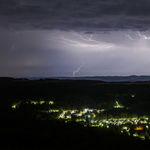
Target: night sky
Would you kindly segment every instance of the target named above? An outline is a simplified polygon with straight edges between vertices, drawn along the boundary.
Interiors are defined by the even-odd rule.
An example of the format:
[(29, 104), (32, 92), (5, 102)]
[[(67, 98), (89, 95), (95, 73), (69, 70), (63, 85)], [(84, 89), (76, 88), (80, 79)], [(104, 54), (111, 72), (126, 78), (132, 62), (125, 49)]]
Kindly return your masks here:
[(139, 75), (150, 75), (150, 0), (0, 0), (0, 77), (51, 77), (68, 76), (66, 77), (90, 76)]

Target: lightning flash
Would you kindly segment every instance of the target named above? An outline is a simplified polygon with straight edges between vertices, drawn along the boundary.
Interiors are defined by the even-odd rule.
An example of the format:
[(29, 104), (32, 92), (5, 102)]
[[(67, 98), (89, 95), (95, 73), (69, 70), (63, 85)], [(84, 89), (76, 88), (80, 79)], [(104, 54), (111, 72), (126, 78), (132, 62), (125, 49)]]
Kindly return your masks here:
[(100, 42), (92, 39), (93, 35), (92, 35), (89, 37), (80, 35), (76, 33), (73, 33), (73, 35), (77, 37), (77, 38), (82, 40), (78, 41), (80, 40), (74, 40), (63, 37), (65, 36), (57, 37), (53, 37), (53, 40), (67, 44), (71, 46), (86, 47), (97, 48), (95, 47), (100, 48), (108, 48), (115, 47), (115, 44), (112, 43)]
[[(49, 40), (53, 40), (57, 42), (59, 42), (75, 47), (91, 48), (95, 48), (102, 49), (102, 48), (107, 49), (116, 47), (116, 45), (112, 43), (102, 42), (98, 41), (93, 39), (93, 35), (90, 35), (90, 37), (86, 36), (83, 36), (75, 32), (71, 34), (73, 34), (73, 37), (69, 38), (67, 38), (64, 36), (63, 35), (59, 37), (54, 37), (49, 39)], [(75, 78), (76, 72), (77, 74), (84, 65), (84, 63), (81, 64), (83, 65), (80, 65), (76, 71), (73, 71), (73, 78), (74, 76)]]
[(82, 65), (78, 67), (78, 69), (77, 70), (73, 72), (73, 77), (75, 77), (75, 74), (80, 71), (81, 67), (85, 66), (84, 65), (84, 63), (82, 63)]
[(144, 35), (141, 35), (139, 31), (138, 32), (138, 33), (141, 38), (142, 39), (149, 40), (150, 38), (150, 36), (148, 37)]
[[(130, 40), (134, 40), (138, 41), (145, 40), (149, 40), (150, 38), (150, 36), (142, 35), (138, 30), (136, 35), (135, 33), (134, 35), (139, 37), (135, 38), (131, 37), (131, 33), (127, 34), (125, 34)], [(132, 34), (133, 34), (133, 33), (132, 32)]]

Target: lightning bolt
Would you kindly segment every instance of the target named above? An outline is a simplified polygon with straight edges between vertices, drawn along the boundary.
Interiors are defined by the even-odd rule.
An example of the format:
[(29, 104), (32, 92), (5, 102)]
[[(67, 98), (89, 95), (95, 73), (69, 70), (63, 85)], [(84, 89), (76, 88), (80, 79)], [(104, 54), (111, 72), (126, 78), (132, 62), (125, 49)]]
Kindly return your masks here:
[[(116, 45), (112, 43), (102, 42), (92, 39), (93, 37), (93, 35), (90, 35), (90, 37), (84, 36), (81, 35), (76, 33), (76, 32), (71, 33), (75, 36), (73, 37), (76, 37), (76, 40), (72, 39), (73, 38), (69, 39), (67, 38), (62, 35), (63, 36), (58, 37), (54, 37), (49, 39), (50, 40), (54, 40), (54, 41), (63, 43), (71, 46), (78, 47), (82, 47), (97, 48), (109, 48), (116, 47)], [(84, 66), (84, 63), (81, 64), (83, 65), (80, 65), (76, 71), (73, 71), (73, 77), (75, 77), (75, 74), (79, 72), (82, 67)]]
[(133, 38), (129, 35), (131, 34), (130, 32), (129, 34), (125, 34), (130, 40), (134, 40), (138, 41), (145, 40), (149, 40), (150, 38), (150, 36), (143, 35), (138, 31), (137, 30), (137, 34), (134, 34), (133, 32), (132, 34), (136, 35), (137, 36), (139, 37), (137, 38)]
[(90, 35), (89, 39), (87, 36), (83, 36), (79, 34), (78, 35), (76, 32), (72, 34), (75, 35), (82, 39), (82, 40), (90, 42), (97, 43), (98, 45), (101, 44), (108, 44), (115, 45), (113, 43), (99, 42), (95, 40), (92, 39), (93, 35)]
[(135, 40), (140, 41), (138, 39), (134, 39), (128, 34), (124, 34), (131, 40)]
[(73, 33), (73, 35), (74, 35), (81, 39), (83, 41), (81, 42), (74, 40), (68, 39), (63, 36), (59, 37), (53, 37), (53, 40), (61, 42), (67, 44), (71, 46), (85, 47), (89, 47), (93, 48), (97, 47), (102, 48), (108, 48), (113, 47), (116, 45), (112, 43), (100, 42), (92, 39), (93, 35), (92, 35), (89, 37), (80, 35), (76, 33)]
[(149, 40), (150, 39), (150, 35), (149, 37), (144, 35), (141, 35), (139, 31), (138, 30), (138, 34), (141, 38), (142, 39)]
[(85, 66), (84, 65), (83, 61), (82, 63), (83, 64), (79, 66), (77, 70), (73, 72), (73, 77), (75, 77), (75, 74), (80, 71), (81, 67)]
[(87, 46), (77, 41), (75, 41), (64, 38), (64, 36), (60, 36), (62, 37), (56, 37), (58, 38), (54, 37), (54, 39), (58, 39), (63, 40), (58, 42), (61, 42), (67, 44), (71, 46), (76, 46), (85, 47)]

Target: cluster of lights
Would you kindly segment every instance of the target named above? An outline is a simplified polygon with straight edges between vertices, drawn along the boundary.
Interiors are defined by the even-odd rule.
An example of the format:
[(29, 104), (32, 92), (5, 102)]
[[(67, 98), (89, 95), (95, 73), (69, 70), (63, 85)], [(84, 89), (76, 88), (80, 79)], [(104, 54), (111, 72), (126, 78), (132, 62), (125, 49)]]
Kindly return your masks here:
[(40, 101), (40, 104), (44, 104), (46, 102), (44, 101)]
[[(93, 113), (90, 112), (93, 112), (95, 110), (98, 112), (96, 113), (100, 113), (106, 110), (104, 109), (99, 110), (86, 108), (82, 111), (80, 111), (80, 113), (76, 113), (78, 111), (78, 110), (64, 110), (61, 115), (57, 118), (70, 119), (71, 119), (71, 114), (76, 114), (77, 117), (82, 117), (80, 116), (87, 114), (85, 113), (89, 112), (87, 115), (88, 118), (91, 118), (90, 121), (92, 125), (90, 126), (97, 127), (103, 127), (110, 128), (110, 125), (114, 125), (119, 126), (123, 125), (127, 123), (131, 123), (132, 124), (137, 125), (138, 123), (145, 124), (145, 126), (148, 130), (149, 129), (149, 125), (147, 124), (150, 124), (150, 122), (147, 121), (150, 119), (145, 116), (142, 117), (138, 119), (133, 118), (131, 119), (132, 118), (129, 119), (125, 118), (106, 120), (105, 119), (103, 120), (98, 121), (93, 118), (97, 116)], [(121, 132), (122, 134), (124, 131), (128, 133), (128, 135), (130, 135), (129, 130), (130, 132), (130, 128), (126, 127), (128, 126), (123, 126)], [(140, 139), (144, 139), (144, 137), (140, 135), (137, 134), (139, 133), (135, 133), (135, 134), (132, 135), (135, 136), (142, 138)], [(50, 108), (49, 113), (54, 112), (59, 112), (59, 110), (51, 109)], [(85, 122), (85, 119), (77, 118), (76, 121), (78, 122), (83, 121)], [(116, 100), (116, 108), (118, 108), (122, 107)], [(12, 108), (16, 108), (19, 104), (17, 103), (13, 105), (12, 104)], [(52, 105), (55, 103), (53, 101), (49, 101), (49, 104)], [(37, 104), (39, 102), (31, 101), (31, 103)], [(40, 105), (41, 104), (45, 103), (45, 101), (40, 101)], [(66, 117), (66, 113), (69, 111), (70, 111), (70, 115), (69, 113)], [(139, 127), (139, 130), (143, 130), (144, 129)], [(135, 130), (138, 130), (138, 127), (136, 127)], [(67, 119), (65, 122), (67, 123)], [(92, 114), (89, 114), (90, 113)]]
[(13, 107), (11, 108), (16, 108), (17, 104), (15, 104), (11, 106)]
[[(31, 101), (31, 104), (35, 104), (34, 105), (38, 104), (38, 103), (42, 105), (43, 103), (44, 105), (45, 101), (39, 101), (41, 102), (35, 101)], [(21, 102), (18, 103), (14, 104), (13, 103), (12, 108), (17, 108), (18, 105), (18, 108)], [(55, 103), (53, 101), (49, 101), (49, 104), (52, 105)], [(26, 103), (28, 103), (27, 101)]]
[(49, 104), (52, 105), (55, 103), (53, 101), (49, 101)]
[(59, 110), (51, 109), (49, 109), (50, 114), (52, 112), (59, 112)]
[(65, 118), (65, 111), (63, 111), (62, 115), (61, 113), (59, 117), (61, 118)]
[(125, 106), (120, 105), (116, 100), (116, 106), (115, 104), (114, 108), (123, 108)]
[(14, 104), (13, 103), (12, 108), (14, 108), (14, 109), (18, 107), (19, 107), (19, 106), (21, 102), (19, 102)]
[(31, 101), (32, 102), (30, 103), (35, 105), (39, 102), (35, 101)]

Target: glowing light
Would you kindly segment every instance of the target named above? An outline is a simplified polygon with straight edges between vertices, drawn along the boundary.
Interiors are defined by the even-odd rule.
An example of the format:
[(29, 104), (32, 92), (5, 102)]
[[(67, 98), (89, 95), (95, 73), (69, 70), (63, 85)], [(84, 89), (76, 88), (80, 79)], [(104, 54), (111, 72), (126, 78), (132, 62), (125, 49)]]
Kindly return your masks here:
[(49, 101), (49, 105), (50, 103), (51, 105), (55, 103), (53, 101)]
[(137, 126), (139, 127), (135, 127), (134, 130), (143, 130), (143, 127), (141, 126)]
[(135, 137), (139, 135), (136, 133), (134, 133), (133, 136), (135, 136)]
[(116, 100), (116, 106), (115, 104), (114, 108), (123, 108), (124, 106), (119, 104)]
[(72, 111), (71, 114), (75, 113), (75, 111)]
[(37, 105), (36, 104), (39, 102), (32, 101), (31, 100), (31, 104)]
[(12, 108), (16, 108), (16, 105), (13, 105)]
[(87, 112), (88, 110), (88, 108), (85, 108), (84, 111)]
[(18, 105), (22, 102), (19, 102), (14, 104), (13, 103), (12, 108), (16, 108), (20, 106)]
[(54, 109), (49, 109), (49, 112), (59, 112), (59, 110), (54, 110), (56, 109), (52, 110)]
[(78, 69), (77, 70), (73, 72), (73, 77), (75, 77), (75, 74), (80, 71), (80, 68), (84, 66), (84, 63), (82, 63), (82, 65), (78, 67)]
[(88, 115), (88, 118), (92, 117), (90, 116), (92, 115)]
[(42, 104), (46, 101), (40, 101), (40, 104)]
[(127, 130), (127, 127), (123, 127), (123, 129)]

